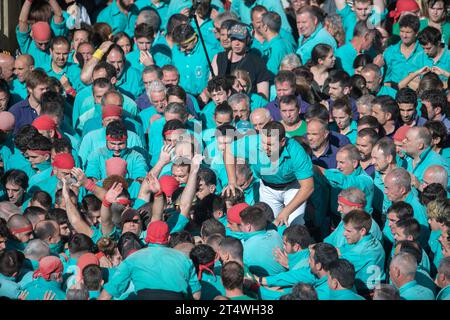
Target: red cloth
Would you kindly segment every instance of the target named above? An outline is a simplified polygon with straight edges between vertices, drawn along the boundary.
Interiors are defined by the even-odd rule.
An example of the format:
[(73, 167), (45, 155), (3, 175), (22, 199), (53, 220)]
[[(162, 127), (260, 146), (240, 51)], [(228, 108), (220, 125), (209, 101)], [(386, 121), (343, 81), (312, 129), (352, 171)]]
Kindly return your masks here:
[(394, 19), (394, 23), (396, 23), (402, 12), (412, 12), (420, 9), (419, 6), (415, 0), (398, 0), (396, 4), (396, 6), (395, 10), (391, 11), (389, 14), (390, 17)]
[(45, 131), (52, 130), (56, 130), (56, 128), (57, 126), (55, 121), (50, 116), (46, 115), (42, 115), (37, 118), (32, 122), (32, 126), (36, 128), (38, 130), (47, 130)]
[(121, 117), (122, 116), (123, 108), (117, 105), (104, 105), (102, 109), (102, 119), (115, 116), (117, 117)]
[(51, 39), (51, 31), (50, 26), (47, 22), (39, 21), (35, 23), (34, 23), (31, 28), (33, 38), (37, 41), (41, 42), (48, 41)]
[(127, 171), (127, 163), (126, 161), (122, 159), (117, 157), (114, 157), (109, 159), (105, 161), (107, 177), (108, 176), (117, 175), (124, 177)]
[(401, 142), (406, 138), (407, 132), (412, 128), (406, 125), (404, 125), (399, 128), (398, 128), (393, 136), (393, 140), (396, 141)]
[(161, 244), (163, 245), (168, 244), (169, 233), (169, 229), (168, 224), (162, 221), (154, 221), (149, 224), (147, 230), (147, 235), (145, 239), (146, 243)]
[(240, 203), (231, 207), (227, 212), (227, 220), (232, 223), (236, 223), (240, 225), (241, 221), (240, 213), (249, 206), (247, 203)]
[(75, 165), (74, 159), (73, 158), (71, 154), (67, 153), (60, 153), (55, 155), (54, 160), (52, 163), (52, 166), (61, 169), (72, 169)]
[(164, 175), (160, 177), (159, 182), (161, 187), (161, 191), (167, 196), (165, 197), (172, 197), (173, 193), (179, 188), (179, 182), (172, 176), (168, 175)]
[(94, 253), (86, 253), (79, 257), (78, 261), (77, 262), (77, 266), (79, 269), (80, 275), (82, 275), (82, 273), (85, 267), (93, 264), (99, 266), (100, 264), (99, 260)]
[(61, 261), (58, 257), (54, 256), (46, 256), (39, 261), (39, 266), (37, 270), (33, 272), (33, 278), (36, 278), (41, 277), (48, 281), (50, 280), (50, 278), (51, 274), (56, 273), (61, 273), (63, 270), (63, 265)]

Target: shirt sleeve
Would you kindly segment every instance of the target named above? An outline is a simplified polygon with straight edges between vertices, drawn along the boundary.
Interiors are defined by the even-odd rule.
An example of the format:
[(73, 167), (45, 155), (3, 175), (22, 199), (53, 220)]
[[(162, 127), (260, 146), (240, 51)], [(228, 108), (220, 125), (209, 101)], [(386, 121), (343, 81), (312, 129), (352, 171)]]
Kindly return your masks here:
[(68, 34), (68, 30), (66, 26), (66, 19), (63, 15), (63, 21), (60, 23), (59, 24), (55, 23), (54, 18), (55, 17), (52, 17), (50, 25), (51, 29), (53, 32), (55, 36), (67, 36)]
[(98, 180), (101, 180), (101, 176), (100, 167), (101, 165), (100, 160), (100, 156), (98, 153), (94, 153), (88, 157), (87, 161), (86, 172), (86, 176), (88, 177), (92, 177)]
[(309, 267), (302, 268), (296, 269), (280, 273), (276, 275), (266, 277), (266, 281), (269, 286), (280, 286), (284, 287), (289, 286), (293, 286), (298, 283), (302, 282), (310, 284), (314, 284), (315, 278), (311, 273)]
[(295, 176), (297, 180), (304, 180), (313, 177), (313, 167), (311, 159), (306, 153), (304, 149), (296, 142), (293, 139), (293, 147), (292, 158), (294, 162), (293, 168), (295, 169)]
[(28, 25), (28, 29), (26, 32), (22, 32), (19, 30), (19, 26), (17, 26), (16, 29), (16, 36), (19, 46), (20, 49), (23, 54), (28, 53), (32, 41), (33, 41), (30, 35), (31, 29)]
[(123, 261), (117, 268), (113, 276), (108, 283), (105, 284), (104, 289), (111, 295), (115, 298), (120, 297), (127, 289), (131, 279), (131, 269), (128, 265), (126, 261)]
[(197, 293), (195, 292), (201, 291), (202, 288), (197, 276), (195, 268), (191, 260), (189, 260), (189, 286), (191, 290), (192, 293)]
[(141, 154), (137, 153), (133, 155), (132, 164), (133, 162), (132, 170), (133, 171), (129, 173), (132, 179), (143, 178), (145, 177), (148, 171), (148, 166), (144, 158)]

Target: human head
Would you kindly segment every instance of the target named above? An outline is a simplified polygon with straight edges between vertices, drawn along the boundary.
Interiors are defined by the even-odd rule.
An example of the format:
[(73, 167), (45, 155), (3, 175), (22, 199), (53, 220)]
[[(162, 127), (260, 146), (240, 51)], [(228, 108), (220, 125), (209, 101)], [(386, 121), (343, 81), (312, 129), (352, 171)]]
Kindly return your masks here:
[(113, 151), (113, 156), (120, 157), (122, 153), (122, 150), (125, 151), (127, 147), (127, 131), (125, 125), (120, 121), (112, 121), (107, 125), (106, 130), (106, 134), (107, 138), (106, 145), (109, 150)]
[(262, 15), (261, 26), (259, 29), (264, 37), (269, 40), (269, 35), (271, 36), (279, 34), (281, 27), (281, 16), (277, 13), (272, 11), (268, 11), (270, 12), (267, 12)]
[(403, 200), (406, 196), (411, 190), (411, 178), (409, 172), (402, 168), (394, 168), (386, 175), (384, 181), (385, 185), (385, 189), (384, 191), (389, 200), (393, 202)]
[(365, 236), (370, 233), (370, 231), (372, 224), (372, 219), (370, 215), (366, 212), (362, 210), (352, 210), (343, 217), (344, 229), (344, 236), (348, 244), (354, 244), (358, 242)]
[(385, 126), (388, 122), (392, 123), (396, 121), (398, 114), (398, 107), (397, 103), (394, 99), (389, 96), (379, 96), (374, 99), (372, 110), (372, 115), (376, 118), (378, 122), (381, 126)]
[(448, 104), (444, 90), (435, 89), (424, 91), (421, 95), (421, 101), (426, 111), (424, 116), (429, 120), (435, 120), (442, 121), (441, 118), (446, 116), (447, 112)]
[(421, 127), (413, 127), (407, 131), (406, 137), (403, 144), (404, 151), (410, 156), (414, 158), (418, 157), (421, 154), (430, 146), (431, 142), (431, 135), (428, 129)]
[(361, 119), (362, 117), (372, 115), (372, 110), (373, 102), (375, 98), (373, 95), (367, 94), (362, 96), (356, 100), (357, 110), (359, 114), (359, 118)]
[(224, 264), (221, 271), (221, 278), (223, 286), (227, 290), (243, 290), (244, 273), (244, 269), (242, 265), (233, 261), (231, 261)]
[(302, 250), (306, 249), (314, 242), (308, 230), (305, 226), (299, 225), (291, 225), (285, 229), (283, 233), (283, 243), (285, 252), (289, 254), (298, 252)]
[(350, 94), (351, 84), (350, 80), (350, 76), (345, 71), (339, 70), (335, 70), (329, 73), (329, 92), (330, 97), (333, 101), (337, 99)]
[(49, 77), (41, 68), (30, 71), (26, 78), (26, 82), (27, 90), (30, 99), (32, 99), (34, 103), (40, 104), (42, 94), (48, 90)]
[(440, 261), (439, 266), (437, 272), (436, 281), (435, 281), (437, 285), (441, 288), (444, 288), (450, 285), (450, 257), (445, 257)]
[(396, 101), (398, 105), (401, 121), (405, 124), (409, 125), (413, 123), (415, 119), (416, 115), (417, 99), (417, 95), (415, 91), (409, 88), (402, 88), (397, 92), (396, 97)]
[(262, 209), (257, 207), (251, 206), (253, 207), (248, 207), (243, 210), (240, 214), (241, 220), (240, 228), (242, 232), (251, 232), (263, 230), (267, 227), (267, 220)]
[(388, 284), (379, 284), (376, 288), (375, 286), (373, 300), (400, 300), (400, 295), (398, 290), (395, 286)]
[(35, 168), (40, 164), (44, 162), (48, 162), (50, 159), (51, 141), (47, 138), (41, 135), (39, 135), (30, 140), (27, 146), (26, 156), (30, 162), (31, 166)]
[(355, 282), (355, 269), (352, 263), (345, 259), (338, 259), (331, 262), (328, 266), (328, 284), (329, 288), (333, 290), (348, 289), (352, 289)]
[(410, 45), (416, 41), (420, 26), (420, 20), (418, 16), (410, 14), (409, 14), (402, 16), (399, 21), (400, 37), (401, 41), (406, 45)]
[(209, 94), (210, 94), (212, 101), (217, 105), (227, 100), (231, 93), (231, 86), (230, 82), (226, 77), (218, 76), (217, 76), (208, 81), (207, 89)]
[(19, 214), (15, 214), (10, 217), (7, 221), (7, 226), (12, 237), (19, 242), (26, 243), (34, 237), (33, 231), (33, 227), (30, 221), (25, 217)]
[(261, 147), (268, 157), (279, 157), (286, 143), (286, 134), (284, 126), (279, 122), (275, 121), (271, 121), (264, 126), (260, 134), (261, 136)]
[(398, 201), (396, 202), (395, 202), (389, 207), (387, 211), (386, 222), (391, 230), (392, 234), (395, 234), (397, 222), (401, 220), (412, 219), (413, 217), (413, 209), (411, 205), (403, 201)]
[(37, 48), (42, 51), (46, 51), (48, 45), (51, 39), (52, 34), (49, 23), (44, 21), (43, 21), (39, 21), (34, 23), (31, 27), (31, 36), (33, 39), (35, 43)]
[(24, 83), (30, 71), (34, 70), (34, 66), (35, 62), (34, 59), (31, 55), (27, 54), (24, 54), (17, 57), (14, 63), (14, 73), (19, 81), (19, 82)]
[(374, 94), (378, 93), (378, 92), (382, 85), (382, 79), (380, 69), (378, 66), (372, 63), (367, 65), (362, 69), (361, 74), (365, 79), (366, 81), (366, 86), (369, 91)]
[(71, 177), (71, 171), (75, 165), (75, 162), (73, 156), (69, 153), (57, 153), (52, 161), (53, 173), (59, 180), (59, 181), (63, 181), (63, 180)]
[(349, 144), (340, 148), (336, 155), (337, 169), (344, 174), (348, 175), (355, 171), (358, 166), (361, 159), (360, 153), (355, 145)]
[(366, 161), (370, 160), (373, 147), (378, 140), (379, 138), (378, 134), (374, 129), (366, 128), (359, 131), (358, 132), (356, 142), (356, 146), (360, 154), (361, 158), (362, 161)]
[(117, 79), (121, 78), (124, 72), (125, 68), (125, 52), (119, 45), (115, 44), (110, 47), (110, 48), (106, 54), (105, 52), (106, 59), (105, 61), (110, 64), (115, 68), (116, 72)]
[(208, 168), (200, 168), (198, 173), (197, 182), (197, 189), (196, 196), (201, 200), (205, 198), (207, 196), (211, 194), (214, 194), (216, 190), (217, 178), (215, 172)]
[(316, 10), (313, 7), (309, 6), (303, 6), (296, 14), (296, 18), (297, 28), (299, 32), (299, 34), (304, 36), (305, 37), (309, 37), (316, 30), (317, 26), (319, 23), (319, 21)]
[(399, 220), (396, 222), (395, 229), (395, 233), (393, 234), (395, 241), (407, 240), (412, 241), (418, 241), (420, 236), (420, 225), (415, 218), (409, 218), (407, 219)]
[(237, 93), (232, 95), (227, 99), (228, 103), (233, 110), (233, 119), (236, 119), (248, 121), (250, 114), (250, 100), (248, 96), (246, 94), (242, 93)]
[(320, 150), (328, 141), (329, 134), (328, 123), (319, 119), (311, 119), (307, 124), (307, 140), (309, 145), (313, 151)]
[(250, 121), (257, 132), (260, 132), (266, 124), (270, 122), (272, 119), (271, 114), (270, 116), (270, 111), (265, 108), (257, 108), (252, 111), (250, 115)]
[(359, 189), (354, 187), (349, 188), (345, 189), (340, 192), (338, 198), (338, 206), (337, 211), (343, 216), (349, 213), (350, 211), (364, 208), (366, 204), (366, 197), (363, 191)]
[(134, 33), (134, 41), (136, 44), (139, 51), (145, 51), (150, 52), (154, 39), (155, 35), (155, 31), (152, 26), (146, 23), (141, 23), (136, 25)]
[(20, 207), (24, 200), (24, 196), (28, 188), (28, 177), (24, 171), (20, 170), (13, 169), (7, 171), (2, 177), (1, 181), (3, 186), (6, 191), (8, 197), (8, 201)]
[(251, 37), (248, 26), (246, 24), (239, 22), (235, 22), (229, 30), (229, 36), (231, 43), (231, 51), (235, 54), (243, 56), (247, 51), (251, 41)]
[(176, 27), (173, 31), (172, 36), (175, 43), (177, 44), (180, 51), (187, 55), (194, 49), (198, 41), (198, 37), (192, 26), (188, 24), (181, 24)]
[(343, 97), (335, 100), (333, 104), (332, 113), (333, 120), (340, 131), (344, 131), (350, 126), (352, 119), (352, 108), (351, 103), (348, 97)]
[(63, 36), (57, 36), (51, 40), (50, 51), (51, 56), (52, 60), (52, 64), (60, 68), (64, 68), (67, 63), (70, 51), (70, 44), (68, 40), (68, 39)]
[(420, 45), (421, 45), (426, 55), (430, 58), (435, 58), (438, 54), (440, 49), (440, 45), (442, 34), (439, 30), (430, 26), (428, 26), (418, 33), (418, 39)]
[(288, 95), (295, 95), (296, 87), (296, 79), (295, 74), (291, 71), (280, 71), (276, 76), (274, 80), (275, 84), (277, 98), (279, 99), (283, 96)]
[(142, 224), (142, 220), (140, 215), (138, 211), (128, 207), (123, 211), (121, 216), (122, 234), (123, 234), (127, 232), (131, 232), (139, 236), (141, 232), (143, 227)]
[(328, 269), (331, 262), (335, 261), (339, 258), (338, 253), (336, 249), (333, 245), (326, 243), (322, 242), (310, 246), (310, 253), (308, 262), (312, 273), (319, 277), (319, 278), (327, 275)]
[(393, 257), (390, 264), (389, 269), (389, 275), (392, 282), (398, 289), (404, 284), (414, 279), (417, 269), (417, 263), (416, 259), (411, 253), (401, 252)]
[(359, 42), (360, 49), (366, 51), (370, 49), (374, 42), (375, 37), (376, 33), (375, 29), (370, 25), (369, 24), (366, 19), (357, 22), (354, 28), (353, 35), (354, 39)]

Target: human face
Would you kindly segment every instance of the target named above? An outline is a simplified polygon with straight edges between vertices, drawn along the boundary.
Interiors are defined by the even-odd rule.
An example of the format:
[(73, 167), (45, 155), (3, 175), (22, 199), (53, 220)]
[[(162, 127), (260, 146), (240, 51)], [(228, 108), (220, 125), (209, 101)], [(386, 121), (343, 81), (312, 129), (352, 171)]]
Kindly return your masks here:
[(33, 99), (38, 103), (40, 102), (42, 94), (48, 91), (48, 85), (46, 84), (39, 84), (33, 89), (27, 89)]
[(432, 22), (437, 23), (441, 22), (441, 21), (445, 15), (445, 5), (444, 1), (438, 1), (440, 2), (436, 2), (432, 7), (428, 7), (428, 10), (429, 18)]
[(363, 21), (367, 20), (367, 19), (370, 14), (371, 10), (370, 6), (371, 6), (370, 2), (365, 2), (367, 3), (355, 1), (353, 7), (353, 9), (356, 15), (358, 21)]
[(93, 89), (94, 102), (97, 104), (101, 104), (101, 100), (105, 93), (111, 89), (108, 87), (103, 88), (96, 86), (94, 86)]
[(277, 97), (280, 98), (283, 96), (295, 94), (295, 86), (291, 85), (289, 82), (285, 81), (283, 82), (275, 82), (276, 92)]
[(55, 170), (55, 174), (57, 178), (61, 181), (65, 180), (63, 179), (67, 179), (71, 178), (71, 169), (62, 169), (56, 168)]
[(402, 121), (406, 124), (411, 124), (415, 117), (416, 113), (416, 109), (414, 105), (414, 104), (401, 103), (400, 105), (399, 103), (399, 110)]
[(61, 236), (65, 236), (66, 237), (70, 236), (70, 232), (71, 233), (69, 228), (67, 224), (66, 223), (64, 224), (59, 225), (60, 233)]
[(10, 82), (13, 80), (14, 72), (15, 61), (14, 60), (10, 55), (5, 62), (0, 65), (0, 72), (1, 78), (2, 78), (7, 82), (9, 83)]
[(0, 238), (0, 252), (3, 252), (6, 248), (6, 244), (7, 238), (1, 237)]
[(396, 233), (396, 224), (399, 220), (399, 219), (396, 212), (390, 212), (389, 214), (388, 212), (387, 219), (388, 225), (390, 228), (393, 235)]
[(337, 169), (345, 175), (348, 175), (352, 173), (355, 169), (353, 161), (349, 159), (348, 152), (338, 152), (336, 155)]
[(189, 167), (187, 166), (174, 165), (173, 167), (172, 165), (172, 176), (181, 184), (186, 184), (188, 179), (189, 173)]
[(53, 46), (53, 49), (49, 49), (52, 57), (52, 63), (57, 66), (57, 67), (62, 68), (67, 64), (69, 53), (69, 46), (65, 44), (61, 43), (62, 44), (57, 44)]
[(225, 90), (221, 88), (220, 90), (214, 91), (210, 94), (212, 101), (217, 105), (227, 100), (228, 96), (228, 94)]
[(339, 84), (341, 83), (338, 82), (334, 83), (329, 83), (329, 94), (332, 100), (335, 100), (344, 96), (345, 95), (344, 88)]
[(380, 125), (385, 125), (388, 120), (387, 117), (387, 113), (382, 111), (381, 106), (377, 104), (374, 104), (372, 108), (372, 116), (374, 116), (377, 120)]
[(142, 37), (140, 38), (135, 39), (136, 43), (139, 51), (150, 51), (154, 39), (152, 38)]
[(167, 99), (166, 95), (164, 91), (152, 91), (150, 95), (152, 104), (156, 109), (158, 113), (162, 113), (166, 107), (167, 105)]
[(287, 237), (283, 236), (283, 244), (284, 250), (287, 254), (291, 254), (297, 252), (294, 248), (295, 245), (292, 245), (287, 239)]
[(142, 78), (144, 85), (145, 89), (148, 90), (152, 81), (158, 80), (157, 74), (154, 72), (147, 72), (142, 74)]
[(362, 75), (365, 78), (366, 82), (366, 86), (368, 90), (372, 93), (377, 93), (380, 87), (381, 81), (381, 77), (379, 77), (375, 72), (369, 71), (365, 71), (367, 72), (363, 72)]
[(215, 188), (212, 187), (214, 186), (207, 186), (204, 181), (205, 180), (200, 180), (198, 184), (196, 195), (198, 199), (202, 200), (203, 199), (207, 196), (213, 193)]
[[(33, 239), (34, 238), (33, 233), (33, 231), (25, 231), (27, 232), (18, 233), (14, 234), (18, 241), (22, 243), (26, 243)], [(32, 226), (31, 224), (28, 226)]]
[(328, 130), (324, 130), (322, 126), (319, 124), (315, 122), (311, 122), (307, 124), (307, 138), (309, 145), (313, 151), (315, 151), (321, 148), (327, 140), (328, 136)]
[(439, 240), (440, 243), (442, 248), (442, 253), (444, 257), (446, 257), (450, 256), (450, 242), (448, 239), (449, 234), (448, 233), (448, 228), (444, 228), (442, 231), (441, 235), (438, 240)]
[(14, 67), (14, 73), (20, 82), (23, 83), (25, 80), (26, 75), (33, 69), (33, 68), (32, 64), (31, 66), (27, 64), (27, 60), (23, 59), (20, 58), (20, 56), (15, 60)]
[(245, 179), (247, 178), (243, 175), (238, 173), (236, 173), (236, 182), (237, 186), (243, 190), (247, 189), (247, 188), (250, 184), (252, 180), (251, 178), (249, 179)]
[(413, 29), (412, 29), (409, 27), (404, 27), (400, 28), (400, 38), (403, 44), (404, 44), (408, 46), (412, 44), (416, 41), (416, 34)]
[(128, 221), (123, 224), (123, 228), (122, 233), (131, 232), (139, 236), (142, 230), (141, 221), (138, 217), (134, 217), (133, 220)]
[(125, 54), (125, 55), (129, 53), (131, 50), (131, 44), (128, 38), (124, 37), (121, 37), (116, 43), (117, 45), (121, 47)]
[(113, 151), (113, 156), (118, 157), (120, 157), (121, 151), (122, 150), (126, 149), (127, 146), (126, 141), (107, 141), (107, 148), (112, 151)]
[(332, 115), (334, 120), (340, 131), (346, 130), (350, 125), (351, 120), (351, 116), (349, 114), (345, 113), (345, 111), (341, 109), (336, 109), (335, 107), (332, 111)]
[(404, 240), (408, 240), (405, 234), (404, 235), (404, 230), (401, 228), (394, 227), (395, 229), (395, 234), (394, 232), (393, 236), (396, 242)]
[(289, 0), (290, 6), (291, 4), (292, 9), (294, 9), (294, 12), (298, 11), (298, 10), (307, 5), (308, 5), (307, 1), (303, 0)]
[(219, 150), (219, 151), (224, 152), (226, 145), (230, 145), (233, 141), (233, 138), (234, 137), (225, 135), (226, 136), (218, 136), (217, 139), (217, 146)]
[(297, 14), (296, 19), (297, 27), (300, 35), (303, 35), (304, 37), (308, 37), (315, 31), (317, 24), (318, 23), (317, 18), (313, 17), (308, 13)]
[(96, 210), (98, 211), (93, 211), (89, 212), (88, 216), (90, 221), (93, 226), (97, 226), (99, 225), (101, 221), (101, 217), (100, 210)]
[(373, 164), (376, 171), (383, 173), (386, 171), (389, 166), (389, 160), (384, 154), (378, 147), (372, 149), (371, 155), (372, 159), (372, 164)]
[(7, 192), (8, 197), (8, 201), (14, 204), (21, 204), (23, 199), (23, 197), (25, 190), (20, 186), (11, 182), (7, 182), (5, 186), (5, 188)]
[(426, 55), (431, 58), (435, 58), (437, 56), (439, 47), (434, 45), (430, 43), (426, 43), (428, 44), (422, 45), (422, 47)]
[(36, 165), (46, 161), (49, 160), (50, 156), (50, 153), (43, 155), (37, 153), (32, 150), (27, 150), (26, 153), (26, 157), (30, 162), (33, 167), (37, 166)]
[(262, 113), (257, 113), (259, 114), (252, 114), (250, 118), (251, 122), (253, 126), (257, 132), (260, 132), (263, 128), (263, 127), (271, 120)]
[(217, 127), (222, 125), (224, 124), (231, 123), (232, 119), (228, 113), (218, 113), (214, 115), (214, 120), (216, 124)]
[(175, 146), (177, 142), (178, 141), (181, 134), (182, 134), (182, 130), (176, 130), (171, 133), (166, 135), (164, 138), (164, 144), (167, 145)]
[(404, 150), (409, 156), (414, 157), (418, 155), (420, 151), (420, 146), (421, 142), (418, 138), (415, 130), (412, 128), (407, 132), (405, 140), (403, 142), (403, 148)]
[(84, 62), (85, 63), (91, 60), (92, 56), (94, 52), (94, 48), (88, 43), (82, 43), (78, 49), (78, 53), (79, 53), (82, 55)]
[(259, 12), (255, 12), (252, 16), (252, 24), (255, 31), (260, 35), (263, 33), (261, 33), (262, 27), (262, 16), (267, 12), (263, 11), (257, 11)]
[(232, 52), (238, 55), (244, 55), (246, 51), (247, 46), (245, 40), (241, 40), (233, 38), (231, 40), (231, 48)]
[(84, 30), (78, 30), (74, 32), (72, 43), (72, 49), (76, 50), (78, 47), (80, 43), (87, 42), (89, 41), (89, 34)]
[(338, 202), (338, 206), (337, 211), (343, 216), (345, 215), (354, 209), (354, 207), (352, 206), (347, 205), (339, 201)]
[(240, 120), (244, 120), (248, 121), (249, 115), (250, 112), (249, 107), (245, 101), (244, 100), (232, 106), (233, 112), (233, 118), (239, 117)]
[(111, 50), (106, 59), (106, 62), (110, 63), (116, 70), (117, 76), (117, 78), (120, 78), (123, 72), (124, 68), (124, 58), (118, 50)]
[(336, 59), (334, 55), (334, 54), (333, 50), (331, 50), (326, 57), (322, 60), (322, 64), (326, 69), (330, 69), (334, 67)]
[(284, 138), (280, 141), (278, 137), (276, 136), (268, 137), (264, 134), (261, 134), (261, 147), (268, 157), (272, 158), (273, 157), (278, 157), (281, 152), (282, 147), (284, 147), (285, 142), (285, 138)]
[(8, 106), (9, 98), (10, 97), (6, 92), (0, 91), (0, 111), (6, 111), (6, 110)]
[(435, 119), (436, 117), (436, 113), (434, 109), (429, 101), (422, 100), (422, 103), (426, 110), (426, 115), (428, 120), (441, 120), (439, 119)]
[(233, 89), (240, 93), (245, 93), (249, 92), (250, 88), (250, 86), (245, 80), (240, 78), (236, 78), (233, 85)]
[(394, 202), (399, 201), (402, 199), (403, 195), (403, 188), (399, 188), (397, 184), (394, 179), (390, 178), (388, 173), (388, 175), (384, 180), (384, 192), (390, 201)]
[(299, 109), (296, 103), (290, 104), (280, 103), (280, 111), (281, 117), (283, 121), (286, 125), (291, 126), (296, 124), (299, 123), (300, 119), (299, 113)]
[(428, 222), (430, 226), (430, 228), (432, 231), (441, 230), (441, 224), (434, 219), (429, 218), (428, 221)]
[(179, 44), (179, 47), (180, 51), (185, 53), (185, 55), (189, 54), (194, 48), (196, 46), (197, 42), (196, 38), (193, 39), (193, 40), (187, 43), (183, 44)]
[(405, 156), (405, 154), (403, 146), (403, 142), (394, 140), (394, 143), (396, 148), (396, 152), (399, 157), (403, 159)]
[(163, 76), (162, 81), (166, 86), (169, 85), (178, 85), (179, 80), (179, 76), (177, 72), (173, 71), (163, 71)]
[(370, 159), (373, 146), (370, 142), (368, 136), (362, 136), (364, 137), (357, 136), (356, 145), (357, 148), (360, 154), (363, 161), (366, 161)]
[(223, 28), (221, 29), (220, 30), (219, 39), (222, 47), (225, 49), (230, 49), (231, 47), (231, 41), (229, 37), (229, 31), (227, 28)]
[(368, 115), (372, 115), (372, 111), (371, 106), (363, 105), (359, 104), (361, 105), (357, 105), (357, 110), (359, 114), (359, 118), (363, 118), (361, 117)]
[(362, 237), (361, 230), (359, 230), (355, 229), (353, 225), (349, 223), (344, 225), (344, 232), (343, 234), (346, 239), (348, 244), (354, 244), (358, 242)]

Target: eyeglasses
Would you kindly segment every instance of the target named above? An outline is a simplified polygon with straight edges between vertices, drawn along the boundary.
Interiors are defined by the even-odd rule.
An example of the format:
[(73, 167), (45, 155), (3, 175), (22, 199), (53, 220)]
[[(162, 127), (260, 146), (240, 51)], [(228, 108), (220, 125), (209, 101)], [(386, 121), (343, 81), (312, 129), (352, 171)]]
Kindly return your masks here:
[(129, 220), (124, 223), (126, 223), (133, 222), (131, 223), (139, 224), (140, 223), (140, 219), (131, 219), (133, 220)]

